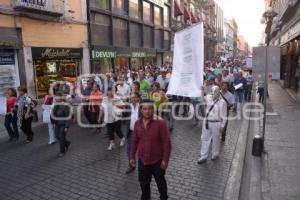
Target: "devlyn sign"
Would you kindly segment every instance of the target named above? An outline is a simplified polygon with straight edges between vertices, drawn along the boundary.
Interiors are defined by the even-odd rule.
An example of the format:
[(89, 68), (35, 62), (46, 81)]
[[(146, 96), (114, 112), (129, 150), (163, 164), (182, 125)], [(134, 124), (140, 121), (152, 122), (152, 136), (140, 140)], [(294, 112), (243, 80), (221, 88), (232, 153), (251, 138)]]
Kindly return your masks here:
[(100, 51), (94, 50), (92, 53), (92, 57), (95, 58), (107, 58), (124, 57), (140, 58), (149, 57), (155, 57), (156, 55), (156, 53), (149, 53), (141, 51), (124, 53), (125, 52), (109, 51)]
[(93, 58), (115, 58), (116, 56), (116, 52), (112, 51), (93, 51), (92, 54), (93, 54)]

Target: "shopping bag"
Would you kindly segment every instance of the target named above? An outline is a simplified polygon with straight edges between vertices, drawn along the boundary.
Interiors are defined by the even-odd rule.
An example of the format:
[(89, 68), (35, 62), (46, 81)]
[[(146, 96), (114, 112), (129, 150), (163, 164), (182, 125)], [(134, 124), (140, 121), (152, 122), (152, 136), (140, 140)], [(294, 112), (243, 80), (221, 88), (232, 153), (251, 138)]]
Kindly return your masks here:
[(50, 117), (51, 113), (51, 110), (49, 109), (47, 109), (43, 111), (43, 123), (50, 123), (51, 121)]

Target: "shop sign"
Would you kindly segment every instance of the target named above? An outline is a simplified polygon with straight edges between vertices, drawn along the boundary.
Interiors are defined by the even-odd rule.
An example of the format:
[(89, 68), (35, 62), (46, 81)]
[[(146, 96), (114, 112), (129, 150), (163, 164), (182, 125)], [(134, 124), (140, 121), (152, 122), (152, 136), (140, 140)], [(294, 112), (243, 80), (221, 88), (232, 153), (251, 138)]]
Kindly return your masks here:
[(288, 42), (299, 35), (300, 33), (300, 22), (298, 22), (298, 23), (291, 27), (286, 33), (281, 36), (281, 45), (282, 45)]
[(132, 56), (130, 52), (125, 53), (127, 52), (117, 52), (117, 57), (131, 57)]
[(132, 57), (137, 58), (142, 58), (146, 57), (146, 53), (144, 52), (132, 52)]
[(0, 49), (0, 65), (13, 65), (15, 64), (14, 51), (9, 49)]
[(93, 58), (115, 58), (116, 56), (116, 52), (114, 51), (93, 51), (92, 54), (93, 54)]
[(146, 57), (156, 57), (156, 53), (153, 52), (149, 53), (151, 52), (147, 52), (146, 55)]
[(164, 5), (164, 0), (149, 0), (149, 2), (151, 2), (161, 7), (165, 6)]
[(32, 55), (34, 59), (38, 58), (45, 59), (51, 59), (68, 58), (81, 58), (82, 53), (82, 49), (77, 48), (79, 49), (55, 48), (32, 48)]
[(64, 7), (64, 1), (58, 0), (20, 0), (16, 0), (14, 4), (14, 7), (20, 9), (29, 9), (35, 11), (41, 12), (45, 12), (58, 13), (56, 14), (62, 15), (64, 11), (63, 9)]
[(16, 47), (17, 46), (17, 42), (15, 41), (0, 41), (0, 46), (9, 47)]

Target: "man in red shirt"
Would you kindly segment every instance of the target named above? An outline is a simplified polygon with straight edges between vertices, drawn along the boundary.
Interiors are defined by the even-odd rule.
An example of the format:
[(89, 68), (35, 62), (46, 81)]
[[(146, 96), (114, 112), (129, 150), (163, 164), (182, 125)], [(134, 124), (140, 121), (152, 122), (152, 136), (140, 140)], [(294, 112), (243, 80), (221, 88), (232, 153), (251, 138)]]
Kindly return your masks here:
[(165, 172), (168, 166), (169, 159), (171, 150), (171, 143), (168, 129), (165, 121), (161, 119), (154, 115), (154, 105), (152, 101), (148, 100), (142, 103), (141, 107), (142, 117), (135, 124), (131, 142), (130, 163), (134, 168), (136, 165), (135, 154), (138, 149), (139, 180), (142, 192), (141, 200), (150, 200), (151, 196), (150, 185), (151, 180), (153, 175), (157, 184), (158, 189), (160, 194), (160, 199), (164, 200), (168, 199), (167, 190), (167, 184), (165, 178)]

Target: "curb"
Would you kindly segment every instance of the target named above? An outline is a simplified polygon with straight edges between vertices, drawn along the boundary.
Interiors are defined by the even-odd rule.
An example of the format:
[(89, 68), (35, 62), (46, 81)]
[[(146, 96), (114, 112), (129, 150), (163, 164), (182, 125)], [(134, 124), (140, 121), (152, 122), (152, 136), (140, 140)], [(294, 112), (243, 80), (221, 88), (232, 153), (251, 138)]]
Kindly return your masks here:
[(244, 161), (246, 153), (247, 142), (249, 126), (250, 125), (249, 120), (244, 119), (242, 122), (241, 129), (240, 127), (240, 132), (236, 146), (234, 156), (232, 161), (228, 178), (224, 192), (223, 199), (224, 200), (239, 200), (239, 197), (242, 180), (243, 171), (244, 165)]

